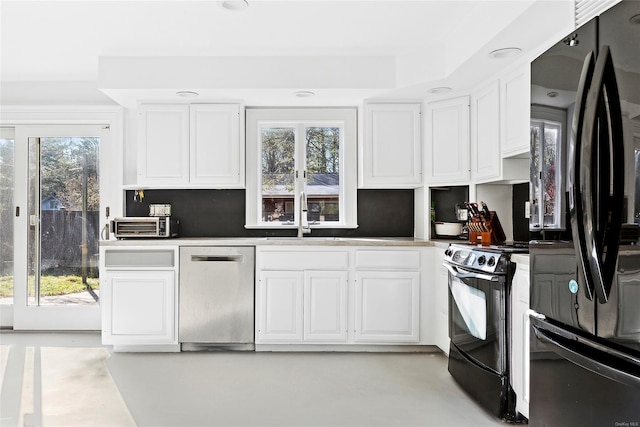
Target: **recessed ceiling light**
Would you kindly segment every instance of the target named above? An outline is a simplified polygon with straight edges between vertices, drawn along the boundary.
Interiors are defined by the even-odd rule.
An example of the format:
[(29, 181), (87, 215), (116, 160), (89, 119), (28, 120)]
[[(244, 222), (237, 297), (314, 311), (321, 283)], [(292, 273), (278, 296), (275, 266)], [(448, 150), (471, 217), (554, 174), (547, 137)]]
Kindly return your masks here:
[(515, 47), (510, 47), (508, 48), (503, 48), (494, 50), (489, 53), (489, 57), (498, 59), (510, 57), (518, 54), (522, 52), (522, 49)]
[(452, 91), (452, 88), (450, 87), (443, 86), (441, 87), (437, 87), (431, 88), (427, 90), (427, 93), (434, 94), (442, 94), (447, 93)]
[(311, 97), (315, 96), (315, 93), (311, 91), (296, 91), (298, 92), (294, 92), (294, 94), (296, 97), (300, 97), (304, 98), (307, 97)]
[(191, 98), (199, 96), (199, 93), (191, 91), (179, 91), (175, 93), (177, 96), (185, 98)]
[(228, 10), (237, 11), (243, 10), (247, 8), (249, 4), (247, 0), (227, 0), (223, 1), (220, 1), (219, 4), (222, 7)]
[(560, 94), (556, 91), (551, 91), (546, 94), (546, 95), (551, 98), (554, 98), (558, 96)]
[(640, 25), (640, 14), (636, 14), (629, 19), (630, 23), (637, 25)]

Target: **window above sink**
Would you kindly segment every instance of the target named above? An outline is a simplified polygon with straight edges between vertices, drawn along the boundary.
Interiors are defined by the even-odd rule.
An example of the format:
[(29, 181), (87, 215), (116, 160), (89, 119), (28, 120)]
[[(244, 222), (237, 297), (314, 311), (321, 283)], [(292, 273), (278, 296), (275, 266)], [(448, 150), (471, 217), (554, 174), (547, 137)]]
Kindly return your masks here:
[(246, 228), (296, 228), (303, 219), (303, 205), (307, 207), (306, 214), (310, 228), (357, 228), (356, 197), (357, 176), (356, 157), (356, 108), (312, 108), (296, 109), (256, 108), (247, 110), (247, 171)]

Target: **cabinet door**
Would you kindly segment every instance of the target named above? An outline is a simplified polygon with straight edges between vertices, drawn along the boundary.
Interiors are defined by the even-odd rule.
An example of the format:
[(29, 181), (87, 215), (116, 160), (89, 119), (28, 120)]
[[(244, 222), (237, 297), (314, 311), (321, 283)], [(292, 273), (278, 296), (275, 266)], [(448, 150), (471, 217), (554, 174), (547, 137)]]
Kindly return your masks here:
[(365, 113), (364, 145), (361, 149), (360, 187), (365, 188), (413, 188), (421, 185), (422, 181), (421, 142), (421, 104), (366, 104)]
[(140, 106), (139, 115), (139, 129), (137, 170), (138, 184), (143, 185), (183, 185), (188, 183), (189, 179), (189, 105), (149, 104)]
[(105, 285), (101, 292), (103, 312), (103, 344), (126, 345), (177, 344), (176, 317), (175, 305), (176, 299), (175, 271), (111, 271), (106, 273), (104, 279), (101, 283)]
[(240, 107), (236, 104), (192, 104), (190, 108), (190, 184), (200, 184), (218, 188), (242, 188), (244, 184), (244, 147), (240, 139)]
[(436, 331), (435, 336), (436, 344), (447, 356), (449, 352), (449, 318), (448, 295), (448, 272), (443, 265), (444, 255), (444, 249), (436, 248), (437, 254), (435, 258), (435, 295), (436, 303), (435, 301), (436, 310), (435, 327)]
[(257, 328), (258, 332), (257, 343), (264, 342), (299, 343), (303, 338), (303, 285), (304, 273), (300, 271), (262, 271), (260, 275), (258, 286), (257, 317), (258, 323)]
[(512, 332), (512, 367), (513, 377), (512, 384), (516, 393), (516, 410), (528, 418), (529, 398), (529, 352), (530, 324), (528, 312), (529, 306), (529, 265), (522, 263), (517, 263), (515, 273), (512, 284), (512, 303), (513, 309)]
[(501, 134), (502, 156), (506, 157), (529, 153), (530, 144), (530, 68), (528, 62), (515, 72), (505, 77), (500, 80), (501, 106)]
[(304, 271), (304, 341), (343, 342), (347, 341), (347, 309), (348, 275), (347, 271)]
[(448, 184), (467, 183), (470, 178), (470, 162), (469, 158), (470, 150), (469, 127), (469, 96), (452, 99), (428, 104), (427, 109), (426, 169), (428, 183)]
[(472, 168), (474, 176), (476, 182), (486, 181), (500, 176), (501, 155), (500, 146), (500, 108), (499, 85), (497, 81), (493, 84), (480, 90), (473, 96), (472, 123)]
[(356, 276), (355, 327), (355, 341), (359, 342), (396, 343), (404, 343), (419, 342), (419, 301), (420, 273), (414, 272), (358, 271)]

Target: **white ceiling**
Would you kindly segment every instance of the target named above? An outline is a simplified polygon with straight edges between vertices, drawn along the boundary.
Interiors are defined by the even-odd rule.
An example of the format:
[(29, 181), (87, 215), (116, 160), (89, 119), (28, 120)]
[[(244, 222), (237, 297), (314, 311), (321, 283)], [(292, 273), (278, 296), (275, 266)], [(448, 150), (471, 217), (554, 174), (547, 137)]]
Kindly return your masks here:
[[(114, 81), (114, 75), (100, 75), (100, 58), (125, 57), (143, 60), (150, 57), (180, 58), (259, 57), (264, 63), (286, 57), (335, 57), (391, 59), (395, 65), (394, 81), (367, 91), (346, 87), (325, 88), (331, 98), (343, 90), (349, 97), (408, 96), (433, 85), (458, 84), (469, 79), (461, 70), (473, 70), (474, 75), (488, 75), (506, 65), (486, 59), (486, 53), (492, 49), (517, 45), (529, 51), (556, 34), (566, 32), (557, 22), (566, 22), (572, 0), (432, 1), (331, 1), (293, 0), (285, 1), (251, 0), (248, 8), (237, 13), (223, 9), (216, 0), (196, 1), (60, 1), (0, 0), (0, 81), (4, 93), (2, 103), (19, 102), (19, 96), (38, 98), (38, 94), (25, 94), (31, 86), (43, 94), (48, 86), (55, 96), (55, 87), (88, 91)], [(242, 87), (240, 82), (230, 88), (222, 82), (210, 82), (204, 87), (187, 88), (184, 80), (181, 89), (203, 90), (209, 97), (229, 97), (229, 88), (243, 99), (259, 93), (270, 98), (291, 95), (291, 89), (310, 89), (322, 93), (317, 87), (302, 88)], [(133, 82), (126, 82), (126, 74), (116, 77), (131, 96), (138, 97)], [(144, 96), (152, 98), (152, 89), (173, 91), (176, 87), (163, 87), (161, 82), (154, 88), (147, 88)], [(545, 16), (544, 22), (534, 22), (526, 16)], [(474, 59), (486, 64), (478, 68), (473, 65)], [(94, 95), (75, 95), (88, 100)], [(363, 72), (356, 65), (351, 72)], [(106, 92), (113, 96), (118, 91)]]

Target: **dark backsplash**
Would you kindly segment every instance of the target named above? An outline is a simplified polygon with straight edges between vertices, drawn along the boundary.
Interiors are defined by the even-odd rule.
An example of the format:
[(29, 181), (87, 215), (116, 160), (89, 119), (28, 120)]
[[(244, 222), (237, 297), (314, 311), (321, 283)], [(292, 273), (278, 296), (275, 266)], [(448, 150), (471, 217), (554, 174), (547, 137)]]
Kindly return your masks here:
[(513, 235), (513, 241), (529, 241), (530, 237), (529, 232), (529, 220), (525, 216), (525, 202), (529, 200), (529, 183), (513, 184), (513, 203), (512, 207)]
[[(170, 203), (172, 207), (172, 216), (180, 221), (180, 237), (243, 237), (288, 236), (295, 235), (298, 230), (245, 229), (245, 190), (145, 190), (143, 202), (134, 202), (134, 190), (125, 191), (125, 216), (148, 216), (150, 203)], [(358, 229), (314, 229), (311, 235), (320, 237), (327, 236), (354, 237), (414, 237), (414, 190), (358, 190)]]

